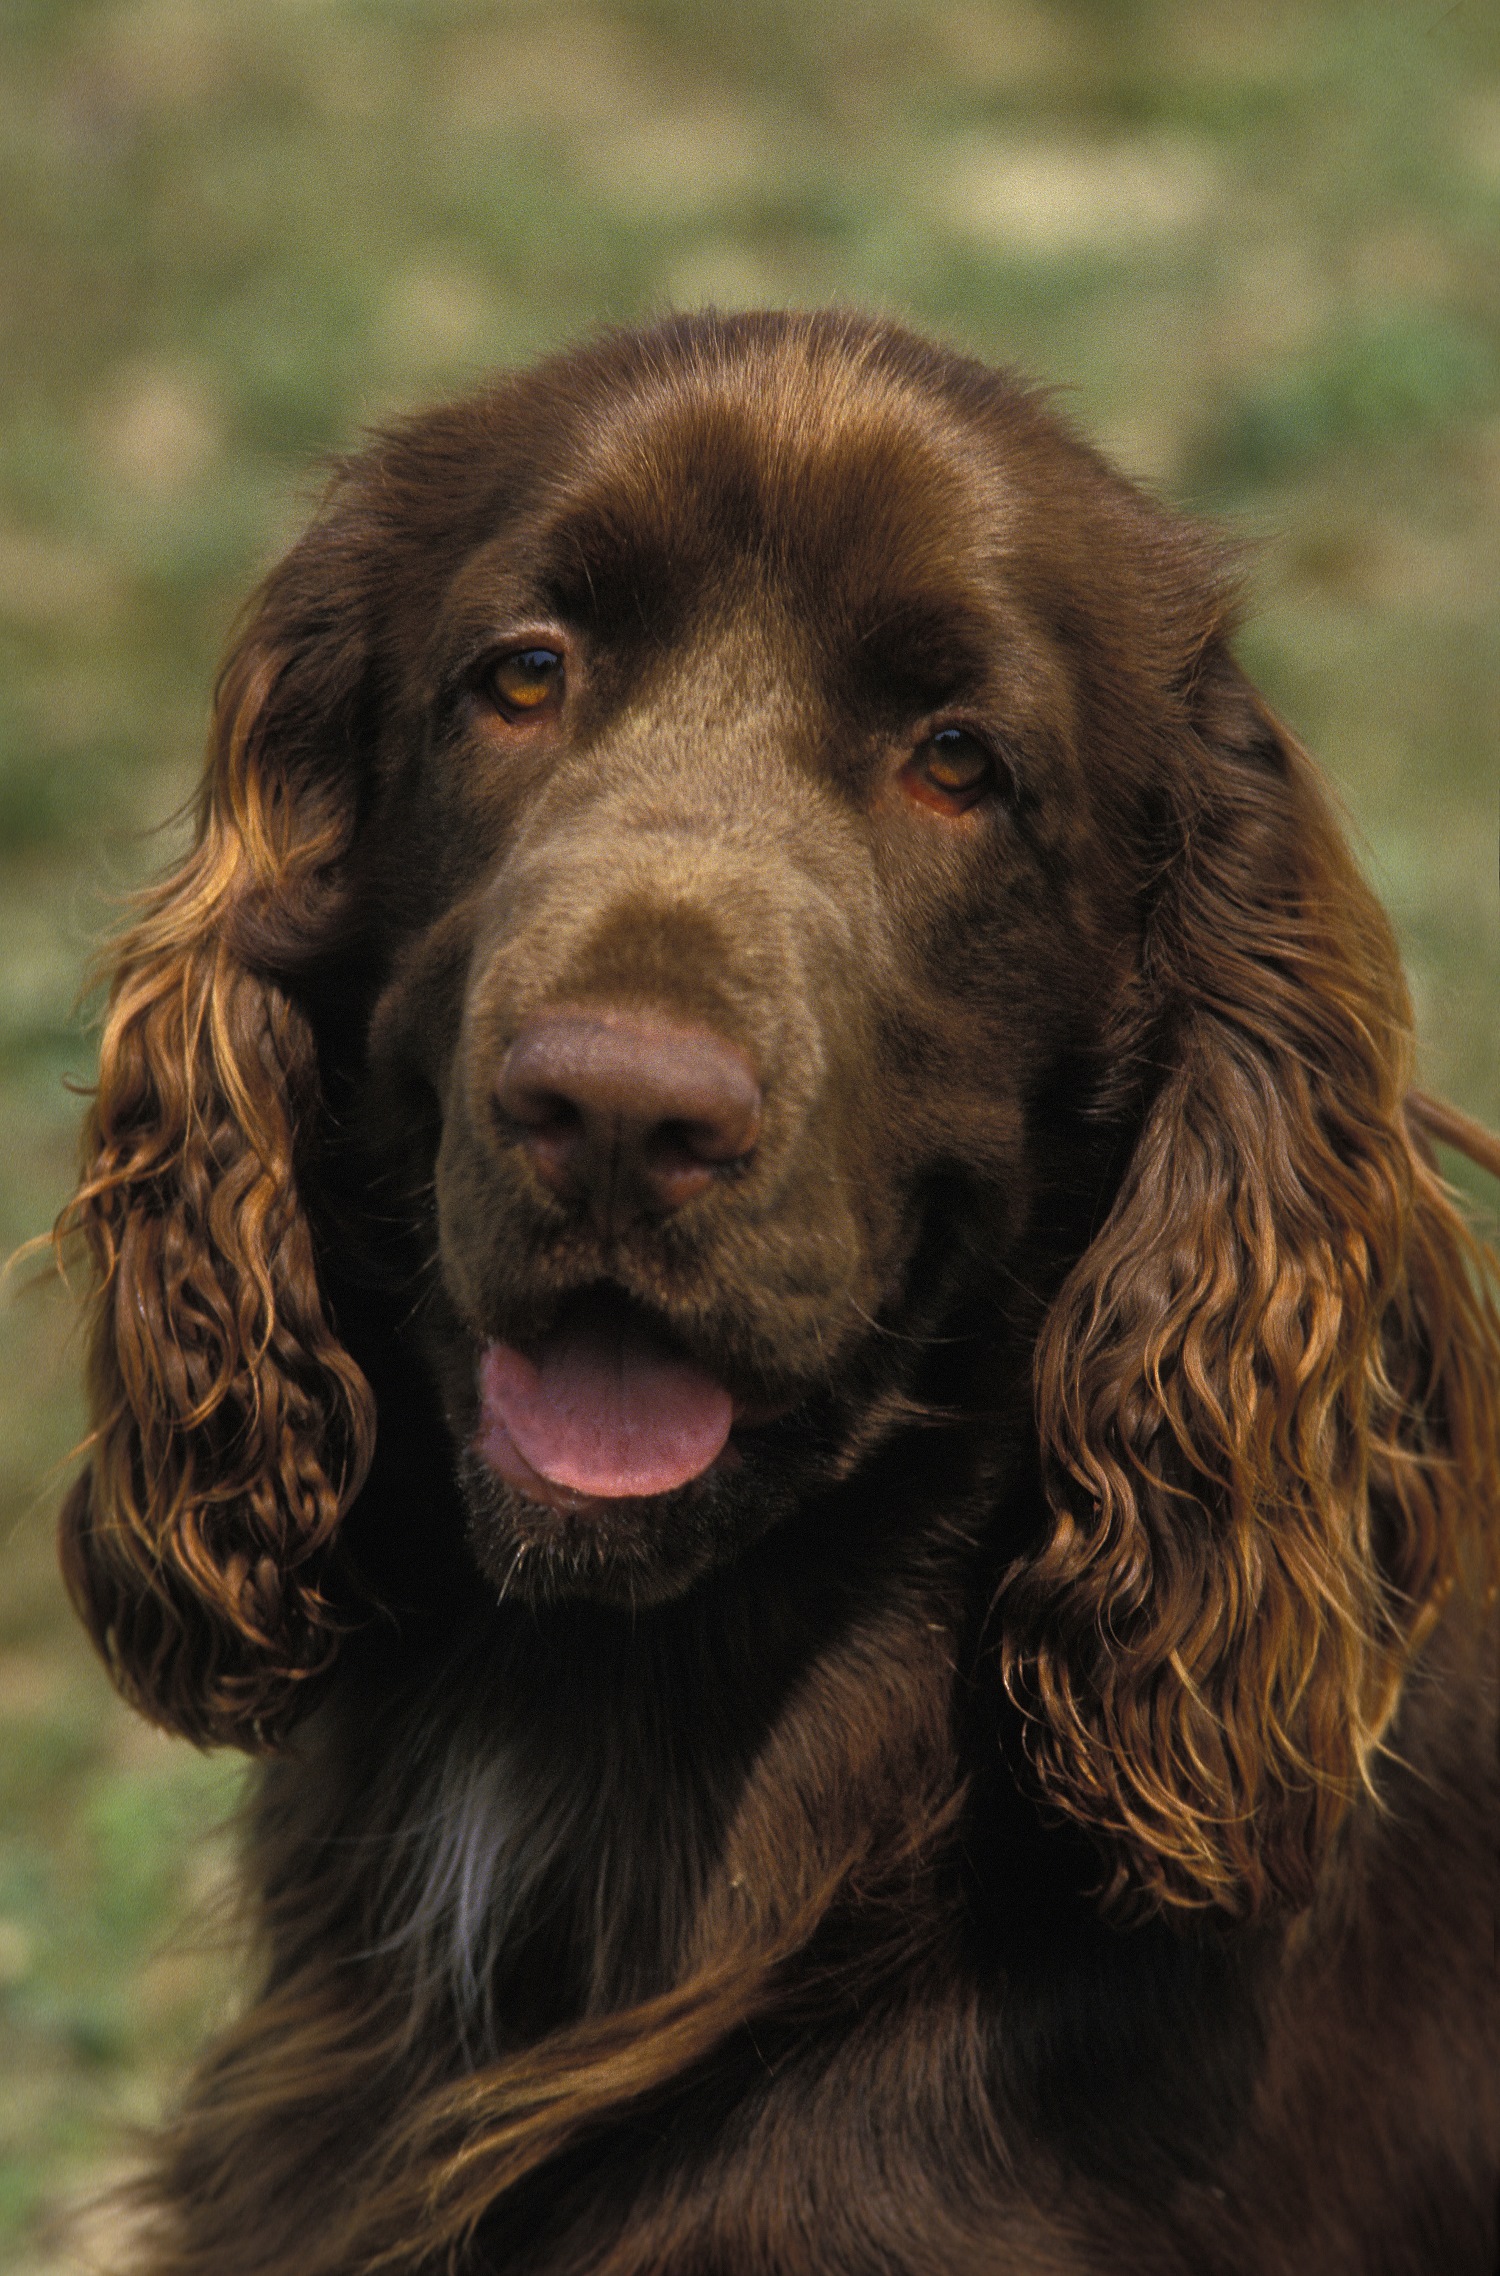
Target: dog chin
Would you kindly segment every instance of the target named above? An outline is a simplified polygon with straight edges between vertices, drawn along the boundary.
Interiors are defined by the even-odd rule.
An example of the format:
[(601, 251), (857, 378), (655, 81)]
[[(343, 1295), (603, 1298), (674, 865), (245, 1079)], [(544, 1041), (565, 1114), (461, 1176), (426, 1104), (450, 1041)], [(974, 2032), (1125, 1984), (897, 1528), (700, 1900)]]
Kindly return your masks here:
[(459, 1482), (467, 1514), (466, 1533), (471, 1557), (500, 1599), (538, 1605), (567, 1599), (637, 1608), (672, 1602), (686, 1594), (705, 1573), (733, 1558), (797, 1505), (797, 1490), (789, 1481), (778, 1490), (735, 1455), (687, 1484), (664, 1494), (638, 1497), (589, 1496), (539, 1481), (528, 1491), (504, 1478), (472, 1447), (459, 1456)]

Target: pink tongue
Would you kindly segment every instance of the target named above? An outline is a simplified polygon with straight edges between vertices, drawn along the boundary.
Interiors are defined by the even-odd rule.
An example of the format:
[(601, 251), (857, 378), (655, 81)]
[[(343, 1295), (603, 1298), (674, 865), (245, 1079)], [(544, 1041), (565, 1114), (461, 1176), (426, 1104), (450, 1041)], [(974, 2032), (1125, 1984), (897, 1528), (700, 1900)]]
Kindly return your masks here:
[(506, 1440), (543, 1480), (593, 1497), (649, 1496), (672, 1490), (701, 1474), (724, 1448), (734, 1416), (731, 1394), (703, 1369), (658, 1341), (636, 1323), (623, 1320), (563, 1329), (546, 1342), (534, 1363), (515, 1348), (499, 1342), (487, 1346), (480, 1365), (481, 1419), (479, 1449), (502, 1473), (513, 1466), (507, 1459)]

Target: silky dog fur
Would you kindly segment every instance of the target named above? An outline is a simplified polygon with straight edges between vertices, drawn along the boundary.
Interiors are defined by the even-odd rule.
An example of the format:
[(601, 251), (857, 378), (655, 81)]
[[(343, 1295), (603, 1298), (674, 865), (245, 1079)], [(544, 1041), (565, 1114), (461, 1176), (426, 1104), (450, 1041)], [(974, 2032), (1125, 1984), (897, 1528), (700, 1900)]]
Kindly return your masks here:
[[(392, 428), (338, 468), (317, 517), (250, 606), (223, 673), (193, 846), (119, 939), (80, 1189), (63, 1224), (92, 1258), (91, 1451), (61, 1528), (67, 1582), (123, 1693), (162, 1726), (260, 1756), (243, 1839), (250, 1985), (167, 2120), (138, 2194), (152, 2276), (324, 2276), (426, 2268), (647, 2275), (1489, 2276), (1497, 2261), (1495, 1572), (1500, 1346), (1487, 1269), (1423, 1135), (1465, 1127), (1411, 1087), (1411, 1016), (1393, 942), (1307, 758), (1235, 664), (1236, 579), (1224, 544), (1126, 483), (1022, 384), (877, 321), (755, 314), (619, 333)], [(670, 1213), (593, 1210), (546, 1180), (494, 1091), (515, 1037), (578, 1010), (712, 1038), (752, 1070), (762, 1111), (755, 1148)], [(578, 1505), (522, 1492), (477, 1452), (484, 1350), (537, 1344), (574, 1303), (620, 1306), (734, 1397), (727, 1457), (676, 1490)], [(555, 659), (537, 716), (506, 709), (495, 672), (519, 648)]]

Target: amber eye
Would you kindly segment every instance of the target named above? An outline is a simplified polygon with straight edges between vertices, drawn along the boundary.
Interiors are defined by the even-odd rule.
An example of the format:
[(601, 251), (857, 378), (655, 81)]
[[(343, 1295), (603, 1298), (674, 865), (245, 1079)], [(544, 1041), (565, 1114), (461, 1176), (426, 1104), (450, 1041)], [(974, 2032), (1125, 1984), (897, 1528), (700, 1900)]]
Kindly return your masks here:
[(907, 790), (918, 800), (950, 815), (966, 811), (997, 784), (997, 767), (991, 755), (975, 737), (963, 729), (949, 728), (939, 731), (922, 744), (903, 773)]
[(534, 715), (560, 696), (562, 683), (562, 658), (557, 652), (545, 647), (534, 647), (516, 651), (500, 659), (489, 671), (486, 681), (487, 691), (500, 709), (513, 716)]

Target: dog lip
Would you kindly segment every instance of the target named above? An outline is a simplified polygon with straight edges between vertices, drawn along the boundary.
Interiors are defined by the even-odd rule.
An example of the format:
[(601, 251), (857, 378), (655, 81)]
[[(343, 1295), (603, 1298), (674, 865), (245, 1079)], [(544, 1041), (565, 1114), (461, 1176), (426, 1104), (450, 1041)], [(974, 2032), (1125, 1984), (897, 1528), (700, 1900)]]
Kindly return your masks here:
[(744, 1458), (742, 1439), (783, 1419), (801, 1401), (735, 1392), (693, 1355), (659, 1318), (611, 1285), (582, 1290), (563, 1304), (547, 1331), (514, 1343), (492, 1336), (478, 1345), (475, 1362), (477, 1409), (470, 1442), (473, 1453), (490, 1471), (529, 1501), (580, 1518), (688, 1490), (739, 1466)]
[[(526, 1500), (567, 1518), (587, 1520), (614, 1516), (624, 1510), (664, 1498), (659, 1495), (622, 1495), (590, 1494), (545, 1477), (528, 1462), (507, 1432), (489, 1425), (476, 1441), (475, 1451), (489, 1469)], [(744, 1456), (731, 1435), (712, 1462), (676, 1492), (690, 1491), (741, 1466)]]
[(751, 1429), (779, 1420), (804, 1402), (809, 1388), (799, 1383), (786, 1392), (767, 1393), (762, 1384), (777, 1381), (773, 1369), (763, 1374), (753, 1365), (724, 1366), (715, 1355), (705, 1354), (691, 1328), (680, 1326), (668, 1311), (638, 1297), (622, 1283), (601, 1279), (580, 1284), (557, 1295), (549, 1294), (510, 1316), (460, 1315), (464, 1336), (477, 1367), (486, 1350), (496, 1345), (509, 1346), (534, 1363), (551, 1339), (568, 1330), (609, 1319), (624, 1322), (662, 1343), (718, 1380), (731, 1397), (735, 1427)]
[(734, 1401), (724, 1384), (639, 1308), (603, 1291), (593, 1300), (567, 1308), (555, 1329), (529, 1352), (500, 1340), (487, 1344), (478, 1359), (479, 1427), (476, 1449), (502, 1476), (516, 1470), (515, 1456), (553, 1488), (588, 1499), (646, 1499), (684, 1487), (708, 1469), (725, 1447), (734, 1419)]

